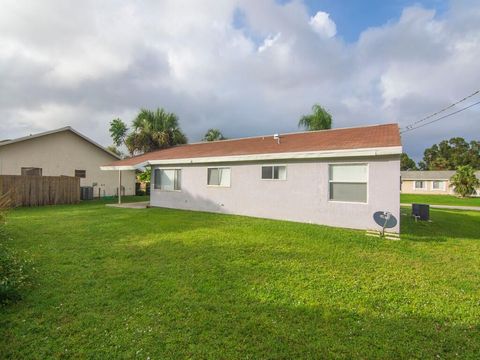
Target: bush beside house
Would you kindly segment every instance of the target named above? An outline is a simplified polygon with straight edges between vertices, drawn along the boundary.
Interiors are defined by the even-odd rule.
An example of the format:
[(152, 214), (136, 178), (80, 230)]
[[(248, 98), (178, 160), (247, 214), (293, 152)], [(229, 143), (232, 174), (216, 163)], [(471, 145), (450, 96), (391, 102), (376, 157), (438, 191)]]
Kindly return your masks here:
[(5, 219), (8, 205), (6, 196), (0, 196), (0, 304), (4, 304), (16, 301), (21, 298), (23, 291), (30, 285), (30, 272), (32, 269), (32, 265), (31, 261), (24, 258), (10, 248), (8, 243), (12, 240), (9, 235), (5, 227)]
[(470, 196), (475, 193), (476, 189), (480, 186), (480, 180), (476, 176), (475, 171), (473, 167), (469, 165), (459, 166), (455, 174), (450, 178), (451, 182), (450, 186), (454, 188), (455, 193), (456, 193), (462, 197)]

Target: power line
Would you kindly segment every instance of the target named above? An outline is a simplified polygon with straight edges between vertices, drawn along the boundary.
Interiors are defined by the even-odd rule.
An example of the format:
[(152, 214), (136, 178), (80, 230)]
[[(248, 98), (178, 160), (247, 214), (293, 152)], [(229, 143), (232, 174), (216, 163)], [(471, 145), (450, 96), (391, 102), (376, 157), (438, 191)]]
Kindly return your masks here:
[(480, 104), (480, 101), (477, 102), (472, 104), (466, 107), (460, 109), (456, 111), (433, 120), (415, 127), (410, 127), (400, 133), (404, 133), (410, 131), (415, 130), (422, 127), (438, 121), (443, 119), (461, 112), (479, 104)]
[(415, 125), (431, 118), (449, 109), (466, 100), (480, 93), (480, 90), (478, 90), (456, 102), (432, 114), (412, 123), (406, 126), (404, 132), (411, 130), (414, 128), (416, 128)]

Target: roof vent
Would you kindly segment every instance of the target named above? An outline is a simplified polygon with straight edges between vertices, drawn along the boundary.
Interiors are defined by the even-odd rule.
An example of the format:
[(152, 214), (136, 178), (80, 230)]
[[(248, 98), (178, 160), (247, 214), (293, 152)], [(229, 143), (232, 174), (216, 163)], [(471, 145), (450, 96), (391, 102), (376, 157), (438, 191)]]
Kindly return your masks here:
[(273, 135), (274, 140), (277, 140), (277, 143), (280, 144), (280, 135), (277, 133)]

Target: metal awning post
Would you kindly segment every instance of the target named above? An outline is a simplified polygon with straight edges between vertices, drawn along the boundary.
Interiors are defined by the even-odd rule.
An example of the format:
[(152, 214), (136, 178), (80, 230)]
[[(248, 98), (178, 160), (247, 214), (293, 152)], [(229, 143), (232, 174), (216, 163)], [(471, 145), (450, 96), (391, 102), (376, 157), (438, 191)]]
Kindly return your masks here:
[(119, 170), (118, 173), (118, 204), (121, 204), (121, 181), (122, 177), (121, 174), (121, 170)]

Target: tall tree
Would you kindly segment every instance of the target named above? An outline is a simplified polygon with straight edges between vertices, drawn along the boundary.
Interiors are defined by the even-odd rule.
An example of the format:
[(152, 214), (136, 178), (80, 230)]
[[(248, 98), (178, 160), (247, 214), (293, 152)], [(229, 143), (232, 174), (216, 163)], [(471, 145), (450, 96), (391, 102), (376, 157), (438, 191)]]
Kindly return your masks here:
[(448, 140), (442, 140), (439, 144), (435, 144), (424, 151), (423, 161), (419, 163), (420, 167), (424, 170), (455, 170), (458, 166), (469, 165), (476, 169), (480, 168), (480, 141), (472, 141), (469, 143), (460, 137), (455, 137)]
[(315, 103), (312, 107), (312, 114), (307, 115), (303, 115), (298, 122), (298, 126), (305, 129), (309, 131), (328, 129), (331, 129), (332, 125), (332, 117), (330, 113), (325, 109), (321, 106)]
[(218, 129), (210, 128), (205, 134), (202, 140), (203, 141), (211, 141), (224, 140), (226, 139), (223, 135), (221, 131)]
[(124, 143), (125, 139), (126, 135), (127, 137), (128, 128), (124, 122), (121, 119), (117, 118), (113, 120), (112, 120), (110, 124), (110, 127), (109, 131), (115, 146), (119, 147), (120, 146)]
[(401, 158), (401, 164), (400, 166), (402, 171), (412, 170), (416, 170), (418, 169), (416, 164), (414, 160), (409, 157), (406, 153), (402, 153)]
[(123, 121), (119, 119), (113, 120), (110, 124), (110, 133), (114, 142), (118, 146), (124, 144), (129, 151), (130, 155), (134, 155), (170, 147), (179, 144), (183, 144), (187, 142), (187, 138), (180, 128), (178, 118), (174, 113), (170, 113), (161, 108), (158, 108), (154, 111), (146, 109), (141, 109), (137, 117), (133, 120), (131, 129), (129, 129)]
[(480, 180), (476, 177), (475, 173), (475, 169), (469, 165), (459, 166), (456, 172), (452, 177), (450, 186), (454, 186), (454, 191), (462, 197), (471, 196), (479, 186), (480, 188)]

